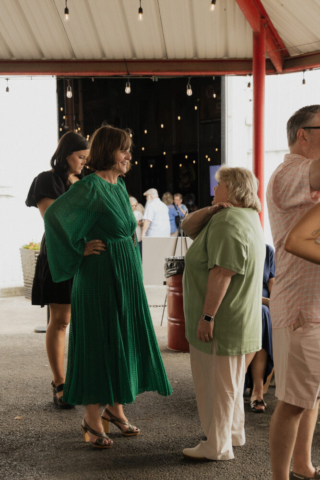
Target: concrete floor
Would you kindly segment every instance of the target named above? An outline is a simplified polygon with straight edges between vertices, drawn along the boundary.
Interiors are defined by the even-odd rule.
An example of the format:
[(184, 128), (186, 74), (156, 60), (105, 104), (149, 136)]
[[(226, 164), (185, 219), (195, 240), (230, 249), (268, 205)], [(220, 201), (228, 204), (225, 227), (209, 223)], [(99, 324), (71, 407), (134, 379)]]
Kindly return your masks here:
[[(271, 415), (275, 405), (274, 389), (270, 388), (265, 398), (268, 404), (267, 412), (261, 416), (250, 412), (248, 403), (245, 403), (247, 444), (243, 447), (235, 448), (235, 460), (224, 462), (192, 462), (184, 459), (181, 452), (184, 447), (195, 446), (204, 437), (198, 417), (189, 362), (189, 354), (169, 351), (166, 345), (166, 320), (160, 328), (162, 308), (152, 306), (151, 311), (165, 366), (174, 391), (172, 397), (164, 398), (154, 393), (145, 393), (139, 396), (133, 404), (126, 407), (126, 413), (130, 420), (139, 426), (141, 433), (139, 437), (125, 438), (112, 424), (110, 437), (114, 440), (113, 448), (105, 451), (94, 449), (84, 443), (80, 428), (84, 410), (81, 406), (69, 411), (59, 411), (54, 408), (50, 392), (51, 375), (45, 351), (45, 335), (33, 333), (34, 327), (46, 324), (46, 310), (31, 306), (30, 301), (22, 297), (0, 298), (0, 344), (1, 358), (0, 371), (1, 379), (0, 402), (0, 480), (22, 479), (49, 480), (102, 480), (135, 479), (139, 480), (214, 479), (220, 480), (239, 479), (271, 479), (268, 445), (268, 429)], [(164, 287), (147, 287), (149, 305), (162, 305), (165, 294)], [(314, 463), (320, 464), (320, 433), (317, 427), (314, 444)]]

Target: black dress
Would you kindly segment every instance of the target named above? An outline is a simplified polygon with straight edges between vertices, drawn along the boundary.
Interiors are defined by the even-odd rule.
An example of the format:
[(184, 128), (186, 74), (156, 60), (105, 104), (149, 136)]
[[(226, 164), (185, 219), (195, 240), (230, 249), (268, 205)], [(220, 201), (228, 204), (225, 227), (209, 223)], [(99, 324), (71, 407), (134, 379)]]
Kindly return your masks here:
[[(71, 304), (72, 279), (58, 283), (53, 282), (49, 268), (47, 256), (46, 241), (44, 234), (41, 243), (40, 253), (38, 257), (32, 291), (32, 305), (40, 305), (43, 307), (51, 303), (64, 304)], [(25, 203), (29, 207), (37, 207), (37, 204), (44, 198), (56, 199), (66, 192), (70, 188), (63, 181), (60, 176), (53, 172), (49, 171), (40, 174), (33, 180)]]

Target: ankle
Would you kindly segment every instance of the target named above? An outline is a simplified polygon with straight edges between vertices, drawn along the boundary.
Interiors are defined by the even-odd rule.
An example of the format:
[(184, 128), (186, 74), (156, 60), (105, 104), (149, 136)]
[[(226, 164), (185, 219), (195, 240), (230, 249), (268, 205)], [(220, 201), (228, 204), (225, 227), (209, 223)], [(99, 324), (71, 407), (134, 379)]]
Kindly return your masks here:
[(316, 471), (314, 466), (313, 466), (311, 462), (306, 463), (305, 461), (299, 461), (299, 459), (294, 459), (292, 467), (292, 471), (298, 474), (312, 478), (313, 477), (314, 477)]

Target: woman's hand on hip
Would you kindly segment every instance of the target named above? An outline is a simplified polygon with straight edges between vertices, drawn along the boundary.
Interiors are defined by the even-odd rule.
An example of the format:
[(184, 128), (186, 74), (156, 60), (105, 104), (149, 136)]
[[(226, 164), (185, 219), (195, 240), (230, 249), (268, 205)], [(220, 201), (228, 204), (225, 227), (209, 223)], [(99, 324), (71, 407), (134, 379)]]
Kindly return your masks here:
[(93, 254), (98, 255), (100, 255), (100, 252), (106, 250), (106, 247), (104, 243), (100, 240), (93, 240), (88, 242), (87, 242), (85, 247), (84, 254), (82, 255), (86, 256), (93, 255)]
[(197, 332), (197, 339), (205, 343), (213, 339), (213, 335), (214, 321), (210, 322), (209, 322), (205, 320), (201, 317), (199, 321)]

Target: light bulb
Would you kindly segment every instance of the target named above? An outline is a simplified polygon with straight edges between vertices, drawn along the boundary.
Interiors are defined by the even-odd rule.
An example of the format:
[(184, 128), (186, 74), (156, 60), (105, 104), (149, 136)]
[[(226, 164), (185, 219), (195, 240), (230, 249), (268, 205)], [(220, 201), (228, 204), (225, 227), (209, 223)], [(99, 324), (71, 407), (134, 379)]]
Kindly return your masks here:
[(186, 87), (187, 91), (186, 89), (186, 93), (188, 96), (192, 96), (192, 90), (190, 82), (190, 78), (192, 77), (189, 77), (187, 86)]
[(144, 130), (144, 133), (147, 134), (147, 130)]
[(177, 118), (179, 122), (181, 119), (181, 117), (179, 116)]
[(144, 149), (146, 148), (142, 147), (142, 151), (146, 150)]
[(179, 164), (179, 167), (182, 167), (182, 164)]
[(140, 6), (138, 13), (138, 19), (139, 21), (143, 21), (143, 10)]
[(135, 165), (138, 165), (138, 161), (135, 161)]
[(168, 165), (166, 165), (165, 168), (168, 169)]
[(185, 159), (188, 159), (188, 155), (185, 155)]
[(216, 148), (215, 150), (217, 153), (218, 149), (218, 148)]
[(164, 150), (163, 155), (166, 155), (166, 152)]
[(251, 87), (251, 82), (248, 82), (247, 87), (249, 90)]
[(7, 85), (6, 90), (6, 92), (9, 93), (9, 87)]
[(129, 136), (132, 138), (133, 135), (132, 134), (131, 132)]
[(65, 117), (67, 116), (63, 116), (63, 119), (67, 118)]
[(63, 129), (60, 127), (59, 131), (60, 129), (60, 133)]
[(197, 161), (193, 160), (193, 164), (197, 163), (195, 162)]
[(150, 165), (150, 168), (153, 168), (153, 165)]
[(164, 128), (164, 124), (159, 125), (162, 127), (160, 128)]
[(213, 96), (213, 98), (216, 98), (216, 93), (214, 93)]
[(63, 107), (61, 107), (60, 109), (61, 113), (63, 111)]
[(198, 108), (199, 107), (195, 106), (194, 109), (197, 110)]
[(212, 159), (208, 158), (208, 162), (210, 162), (210, 160)]
[(126, 83), (125, 92), (126, 94), (130, 94), (131, 92), (131, 85), (129, 81)]
[(67, 98), (71, 99), (72, 97), (72, 89), (70, 85), (69, 84), (67, 88), (67, 92), (66, 94)]
[(65, 22), (68, 22), (69, 20), (69, 10), (67, 6), (67, 0), (65, 0), (64, 18)]
[(211, 3), (210, 10), (212, 11), (216, 10), (215, 9), (216, 0), (212, 0)]
[(208, 158), (208, 155), (206, 155), (205, 158)]

